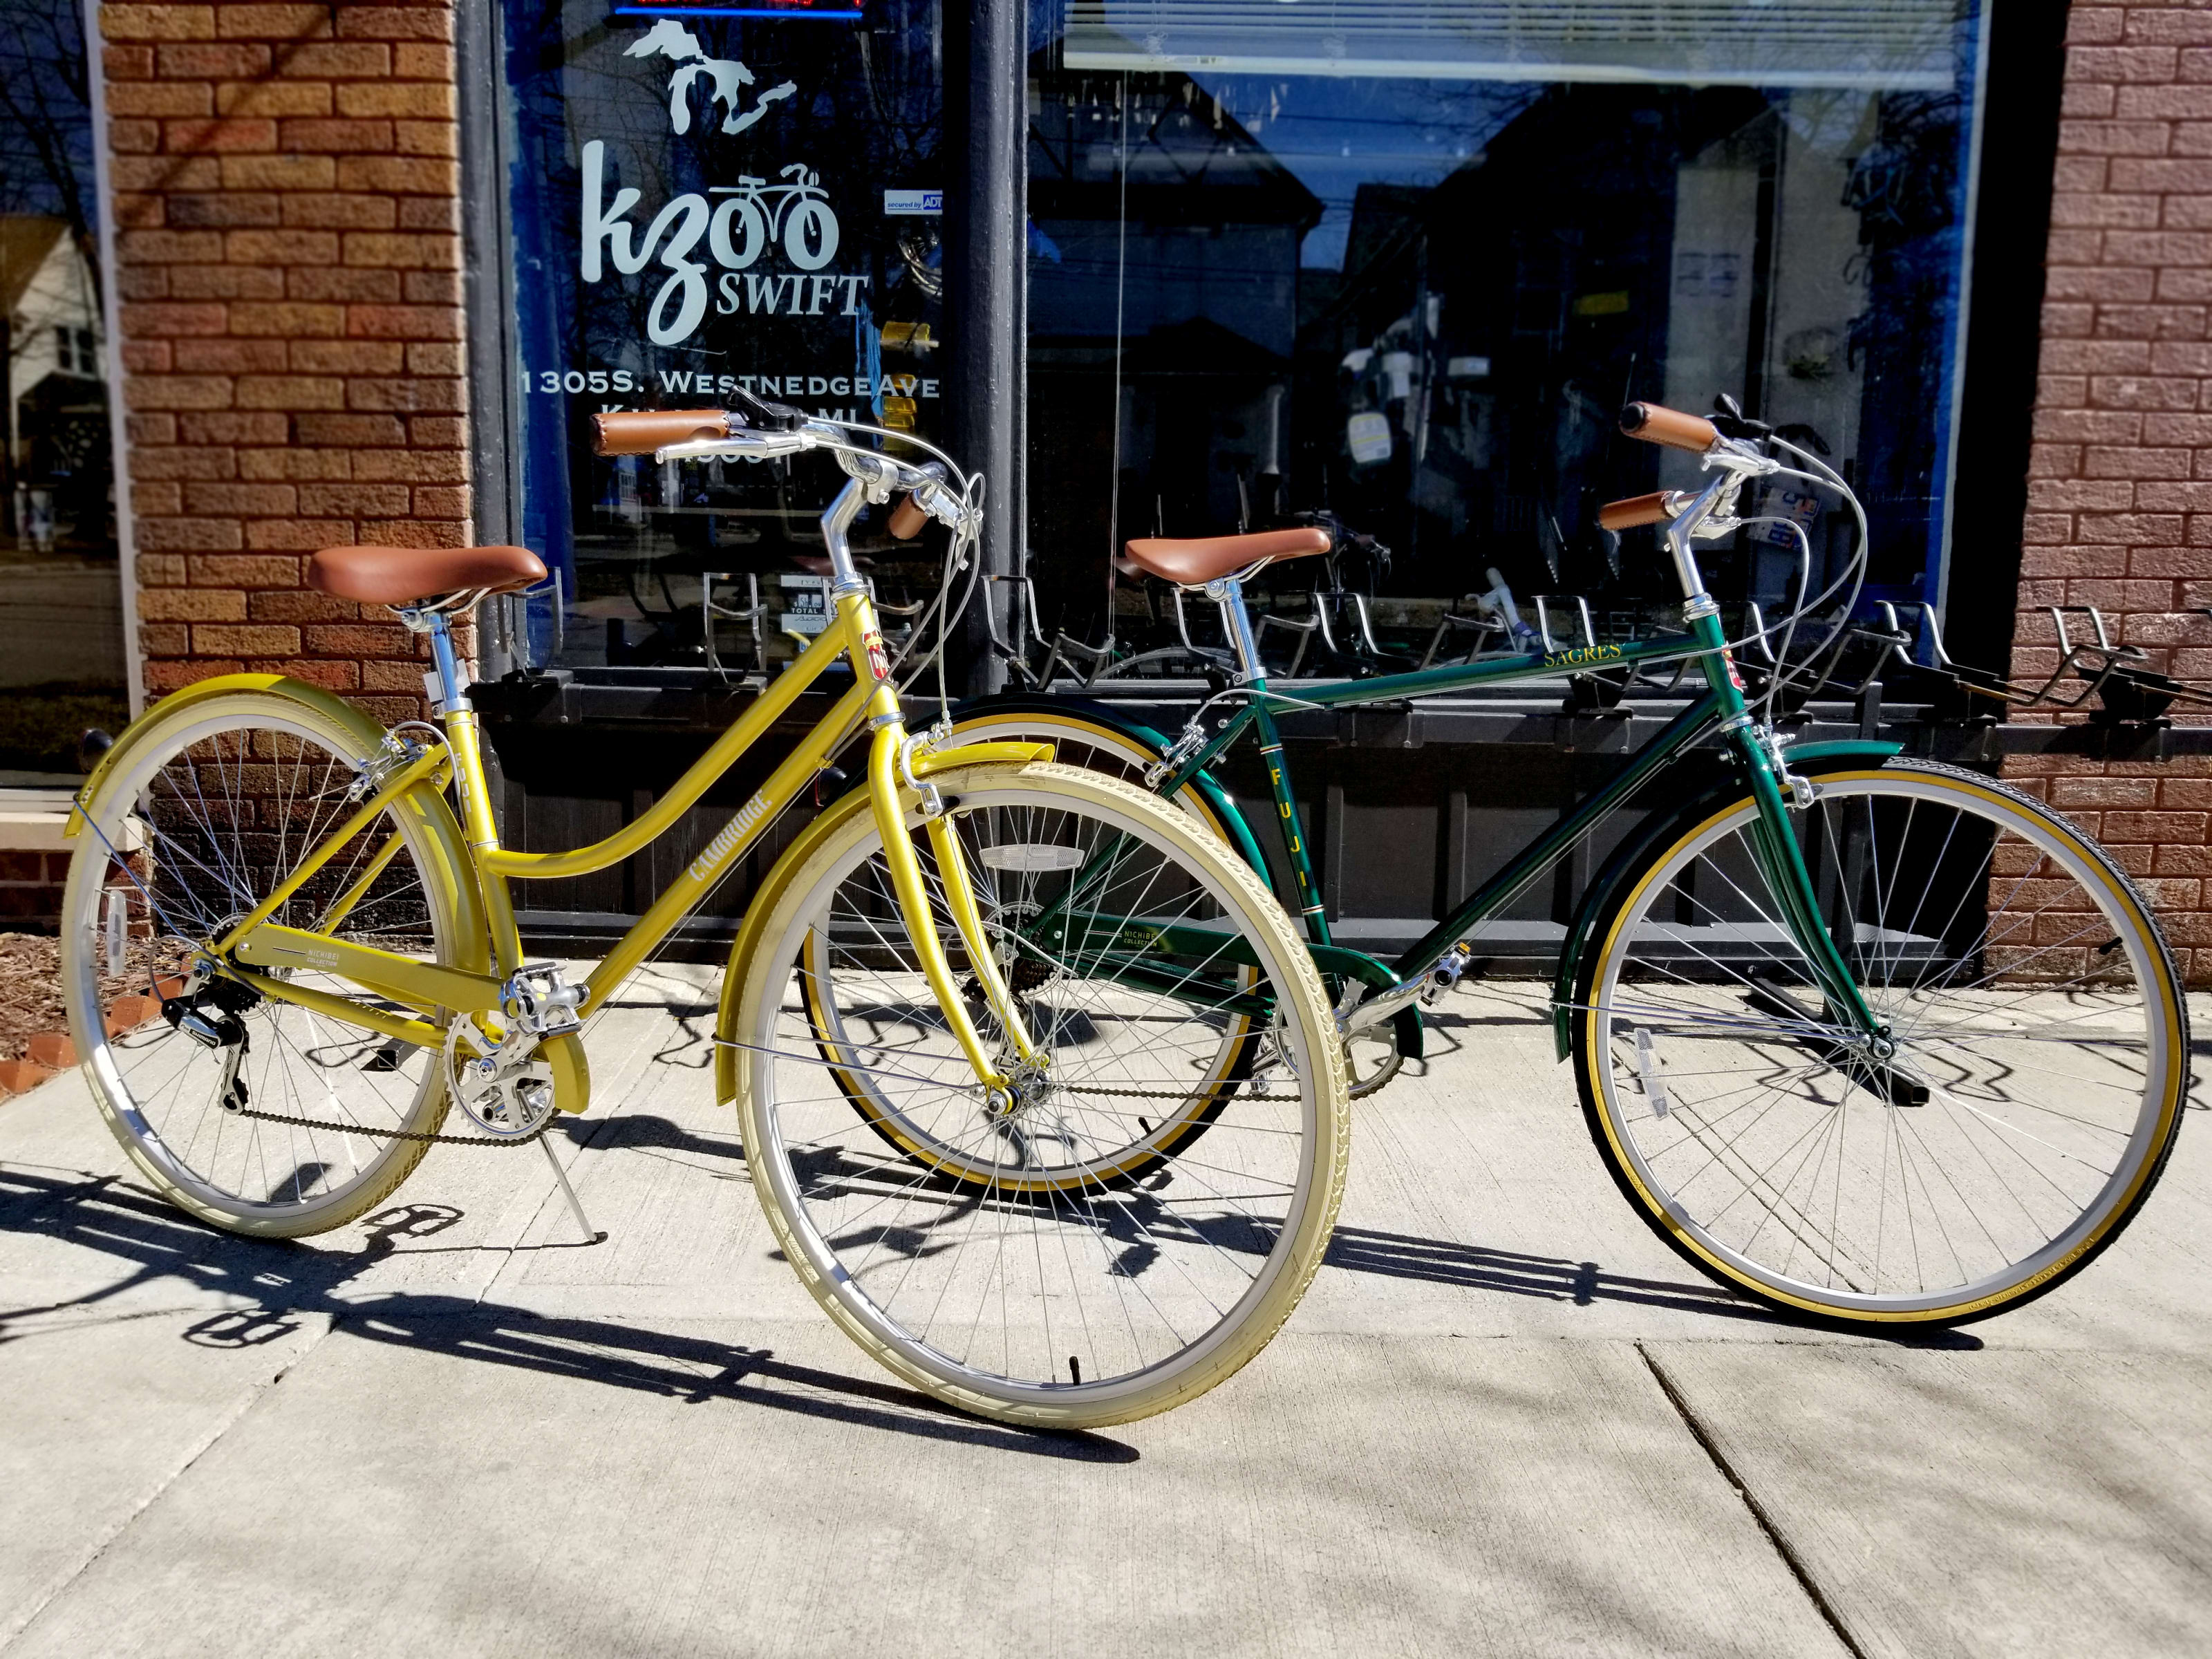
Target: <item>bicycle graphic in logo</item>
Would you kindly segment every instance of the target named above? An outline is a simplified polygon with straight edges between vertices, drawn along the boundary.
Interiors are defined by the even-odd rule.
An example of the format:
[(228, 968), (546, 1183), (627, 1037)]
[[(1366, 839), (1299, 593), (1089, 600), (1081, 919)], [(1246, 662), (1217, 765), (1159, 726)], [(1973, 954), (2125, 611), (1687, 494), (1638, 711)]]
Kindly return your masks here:
[(780, 240), (787, 261), (800, 271), (814, 271), (828, 264), (837, 251), (840, 226), (816, 172), (798, 162), (781, 168), (784, 185), (770, 185), (761, 177), (741, 174), (737, 186), (710, 186), (708, 195), (726, 198), (715, 208), (709, 226), (709, 246), (718, 262), (728, 270), (744, 270), (753, 264), (763, 251)]

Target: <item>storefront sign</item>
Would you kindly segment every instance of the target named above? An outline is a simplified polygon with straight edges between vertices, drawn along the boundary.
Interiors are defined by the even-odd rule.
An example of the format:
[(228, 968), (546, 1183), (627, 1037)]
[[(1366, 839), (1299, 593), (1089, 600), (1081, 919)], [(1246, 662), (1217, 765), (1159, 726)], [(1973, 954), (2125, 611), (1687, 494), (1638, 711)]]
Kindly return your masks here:
[[(608, 647), (626, 666), (691, 661), (685, 594), (700, 568), (757, 570), (776, 633), (811, 635), (827, 614), (823, 590), (805, 578), (778, 589), (779, 566), (817, 556), (811, 521), (833, 481), (805, 469), (611, 462), (589, 453), (589, 416), (619, 408), (729, 407), (741, 389), (848, 423), (927, 428), (941, 383), (927, 355), (942, 318), (936, 191), (907, 184), (937, 154), (933, 20), (925, 11), (872, 20), (865, 52), (848, 31), (813, 27), (840, 11), (817, 5), (592, 7), (573, 0), (502, 0), (514, 153), (509, 172), (524, 465), (521, 538), (569, 568), (580, 615), (608, 619), (620, 632), (580, 622), (568, 637)], [(895, 217), (886, 196), (910, 204)]]

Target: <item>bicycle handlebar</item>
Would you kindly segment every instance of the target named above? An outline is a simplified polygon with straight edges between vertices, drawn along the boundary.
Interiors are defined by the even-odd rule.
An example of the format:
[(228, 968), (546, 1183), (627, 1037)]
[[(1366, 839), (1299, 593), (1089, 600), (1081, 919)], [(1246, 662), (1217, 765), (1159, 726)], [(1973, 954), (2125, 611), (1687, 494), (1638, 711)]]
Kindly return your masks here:
[(1686, 492), (1660, 490), (1639, 496), (1607, 502), (1598, 509), (1597, 520), (1602, 529), (1614, 532), (1638, 526), (1666, 522), (1681, 514), (1695, 498)]
[(1622, 412), (1620, 422), (1621, 432), (1636, 439), (1702, 453), (1710, 450), (1721, 436), (1714, 423), (1706, 418), (1653, 404), (1638, 402), (1628, 404)]
[[(934, 461), (916, 466), (854, 443), (844, 428), (834, 422), (800, 416), (799, 424), (763, 427), (751, 422), (746, 411), (698, 410), (605, 412), (593, 416), (595, 454), (605, 457), (646, 453), (665, 460), (725, 458), (763, 460), (820, 449), (835, 454), (848, 475), (863, 483), (874, 501), (887, 499), (880, 491), (904, 491), (886, 526), (895, 539), (911, 540), (932, 517), (957, 530), (975, 516), (963, 492), (946, 487), (945, 465)], [(781, 413), (785, 406), (769, 404), (765, 409)]]
[(732, 430), (729, 416), (719, 410), (624, 411), (597, 414), (592, 417), (594, 434), (593, 454), (602, 457), (653, 454), (658, 449), (674, 444), (727, 438)]

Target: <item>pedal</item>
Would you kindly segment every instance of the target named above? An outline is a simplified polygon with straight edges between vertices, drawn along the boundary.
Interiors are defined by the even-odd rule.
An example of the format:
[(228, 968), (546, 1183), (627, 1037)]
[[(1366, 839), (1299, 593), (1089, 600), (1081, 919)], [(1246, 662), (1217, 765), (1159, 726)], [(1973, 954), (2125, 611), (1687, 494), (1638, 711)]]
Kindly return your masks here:
[(586, 988), (565, 982), (556, 963), (544, 962), (523, 964), (501, 988), (501, 1011), (505, 1018), (539, 1038), (557, 1036), (579, 1030), (582, 1023), (580, 1011)]

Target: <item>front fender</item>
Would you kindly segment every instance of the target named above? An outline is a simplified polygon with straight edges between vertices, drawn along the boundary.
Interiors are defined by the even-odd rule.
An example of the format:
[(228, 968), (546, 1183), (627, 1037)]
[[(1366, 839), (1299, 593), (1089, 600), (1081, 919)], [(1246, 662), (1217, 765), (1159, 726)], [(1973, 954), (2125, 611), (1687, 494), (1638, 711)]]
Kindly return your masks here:
[[(1585, 948), (1596, 921), (1620, 882), (1655, 847), (1686, 819), (1705, 816), (1722, 797), (1732, 799), (1747, 788), (1732, 755), (1717, 757), (1716, 775), (1694, 790), (1687, 802), (1672, 812), (1655, 812), (1638, 831), (1626, 837), (1589, 884), (1564, 943), (1551, 996), (1557, 1058), (1565, 1061), (1571, 1054), (1572, 1001)], [(1903, 750), (1900, 744), (1857, 739), (1847, 739), (1787, 747), (1784, 757), (1791, 771), (1811, 777), (1886, 762)]]
[(855, 815), (871, 811), (872, 798), (866, 787), (848, 790), (830, 801), (785, 849), (750, 897), (732, 945), (724, 975), (716, 1018), (715, 1079), (718, 1103), (732, 1105), (736, 1099), (738, 1050), (733, 1047), (744, 969), (758, 944), (759, 935), (787, 884), (819, 846)]

